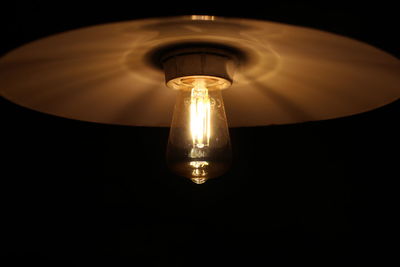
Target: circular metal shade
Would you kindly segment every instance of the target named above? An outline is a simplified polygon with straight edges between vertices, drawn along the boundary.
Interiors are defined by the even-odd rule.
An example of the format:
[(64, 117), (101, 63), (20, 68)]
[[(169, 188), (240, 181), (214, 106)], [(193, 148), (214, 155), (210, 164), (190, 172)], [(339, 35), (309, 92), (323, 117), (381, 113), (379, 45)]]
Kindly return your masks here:
[(154, 59), (158, 51), (175, 44), (201, 42), (219, 44), (241, 52), (241, 58), (232, 87), (223, 91), (229, 126), (234, 127), (292, 123), (335, 118), (364, 112), (385, 105), (400, 98), (400, 61), (387, 53), (364, 43), (334, 34), (307, 28), (256, 20), (199, 16), (186, 16), (169, 18), (149, 19), (114, 23), (84, 28), (59, 34), (30, 43), (12, 51), (0, 59), (0, 78), (1, 94), (11, 101), (28, 108), (63, 117), (93, 122), (137, 126), (169, 126), (171, 119), (176, 92), (165, 86), (164, 74)]

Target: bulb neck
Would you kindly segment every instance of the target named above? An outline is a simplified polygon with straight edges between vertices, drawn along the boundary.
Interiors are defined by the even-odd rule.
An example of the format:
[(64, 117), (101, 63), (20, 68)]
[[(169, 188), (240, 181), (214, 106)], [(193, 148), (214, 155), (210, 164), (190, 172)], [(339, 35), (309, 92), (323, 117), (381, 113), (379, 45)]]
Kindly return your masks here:
[(220, 90), (225, 89), (231, 86), (233, 80), (232, 78), (237, 64), (234, 56), (227, 51), (218, 48), (203, 46), (205, 47), (198, 46), (200, 47), (177, 48), (165, 53), (161, 58), (165, 74), (166, 83), (169, 88), (180, 90), (183, 90), (192, 88), (193, 80), (199, 79), (203, 79), (206, 81), (208, 90)]

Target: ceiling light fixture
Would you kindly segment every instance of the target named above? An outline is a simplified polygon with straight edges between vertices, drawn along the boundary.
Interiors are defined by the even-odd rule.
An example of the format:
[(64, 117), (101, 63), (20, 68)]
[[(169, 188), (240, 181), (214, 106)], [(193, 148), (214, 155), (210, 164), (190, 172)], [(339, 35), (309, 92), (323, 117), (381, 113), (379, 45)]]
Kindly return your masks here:
[[(13, 102), (28, 108), (63, 117), (93, 122), (137, 126), (171, 126), (167, 155), (168, 164), (173, 171), (200, 185), (208, 179), (222, 175), (229, 167), (232, 158), (227, 121), (228, 117), (230, 127), (259, 126), (294, 123), (329, 119), (352, 115), (374, 109), (399, 99), (400, 93), (400, 64), (398, 59), (370, 45), (345, 37), (309, 28), (257, 20), (196, 15), (190, 16), (140, 20), (107, 24), (70, 31), (38, 40), (13, 50), (0, 59), (0, 75), (1, 95)], [(162, 88), (165, 82), (171, 90)], [(226, 117), (222, 92), (226, 105)]]

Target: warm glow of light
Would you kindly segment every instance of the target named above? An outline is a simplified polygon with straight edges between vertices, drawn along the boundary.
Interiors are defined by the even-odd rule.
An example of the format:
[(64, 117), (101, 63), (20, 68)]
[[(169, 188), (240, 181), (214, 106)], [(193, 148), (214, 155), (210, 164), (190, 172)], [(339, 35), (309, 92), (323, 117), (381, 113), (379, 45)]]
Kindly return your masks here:
[(209, 146), (209, 142), (211, 134), (210, 120), (211, 108), (211, 103), (210, 98), (208, 94), (208, 90), (205, 85), (205, 81), (202, 79), (198, 79), (194, 82), (194, 86), (191, 91), (190, 110), (190, 130), (194, 149), (199, 148), (203, 148)]

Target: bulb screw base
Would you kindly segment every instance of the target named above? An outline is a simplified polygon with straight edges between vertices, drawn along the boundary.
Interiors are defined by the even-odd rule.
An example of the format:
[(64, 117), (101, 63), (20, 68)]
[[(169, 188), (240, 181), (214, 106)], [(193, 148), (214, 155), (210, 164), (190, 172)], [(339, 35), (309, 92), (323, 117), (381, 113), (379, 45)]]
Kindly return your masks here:
[(185, 81), (191, 78), (199, 78), (214, 79), (216, 85), (213, 89), (227, 89), (232, 83), (232, 79), (236, 66), (235, 56), (227, 51), (219, 48), (203, 46), (197, 47), (183, 47), (172, 50), (163, 55), (161, 59), (165, 74), (166, 83), (168, 87), (175, 89), (182, 89), (186, 88), (184, 80)]

